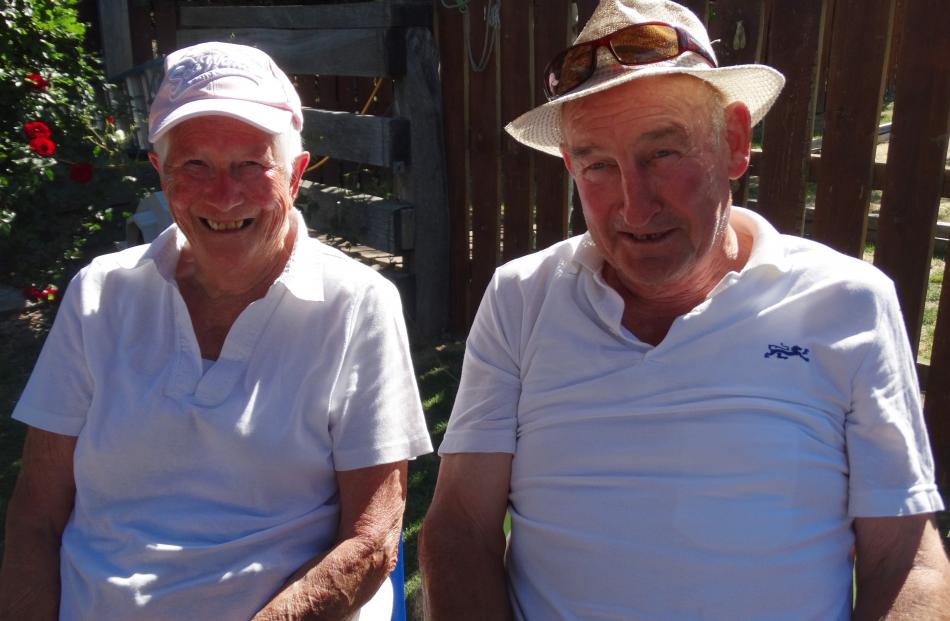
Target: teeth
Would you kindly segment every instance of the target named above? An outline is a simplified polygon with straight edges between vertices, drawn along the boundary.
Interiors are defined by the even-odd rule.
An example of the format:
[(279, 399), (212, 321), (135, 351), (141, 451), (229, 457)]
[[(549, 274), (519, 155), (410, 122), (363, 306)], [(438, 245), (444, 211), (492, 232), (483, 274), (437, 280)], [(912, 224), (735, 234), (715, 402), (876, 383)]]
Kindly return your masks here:
[(661, 233), (656, 233), (643, 235), (631, 234), (636, 240), (641, 241), (652, 241), (660, 238), (664, 236), (665, 232)]
[(243, 227), (247, 221), (246, 219), (242, 219), (226, 222), (221, 222), (208, 219), (205, 220), (210, 228), (215, 231), (235, 230)]

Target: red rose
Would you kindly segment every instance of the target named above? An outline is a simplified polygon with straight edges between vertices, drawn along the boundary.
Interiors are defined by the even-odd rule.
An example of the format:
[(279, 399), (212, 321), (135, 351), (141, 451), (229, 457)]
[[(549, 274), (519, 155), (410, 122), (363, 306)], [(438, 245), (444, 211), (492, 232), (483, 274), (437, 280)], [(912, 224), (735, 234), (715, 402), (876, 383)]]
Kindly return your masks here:
[(47, 138), (42, 137), (38, 137), (31, 140), (29, 143), (29, 148), (41, 156), (46, 157), (52, 156), (55, 152), (56, 146), (52, 141)]
[(44, 123), (40, 121), (25, 123), (23, 127), (24, 132), (29, 139), (44, 138), (48, 139), (51, 135), (49, 127)]
[(110, 115), (108, 116), (107, 116), (105, 120), (106, 124), (110, 126), (114, 126), (115, 125), (115, 121), (114, 116)]
[(25, 76), (26, 81), (28, 82), (30, 87), (34, 90), (39, 91), (45, 91), (47, 86), (47, 82), (40, 74), (36, 73), (30, 73)]
[(76, 183), (81, 184), (85, 184), (92, 180), (93, 174), (93, 168), (91, 164), (87, 162), (81, 162), (72, 165), (69, 170), (70, 179)]

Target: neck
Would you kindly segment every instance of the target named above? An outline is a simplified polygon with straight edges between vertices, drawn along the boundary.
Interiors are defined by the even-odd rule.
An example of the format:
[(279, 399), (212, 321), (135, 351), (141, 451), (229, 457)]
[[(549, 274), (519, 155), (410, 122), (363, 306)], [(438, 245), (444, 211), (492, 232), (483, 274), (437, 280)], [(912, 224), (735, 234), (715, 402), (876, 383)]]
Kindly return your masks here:
[(620, 294), (624, 302), (622, 325), (641, 340), (654, 346), (659, 344), (665, 337), (676, 318), (690, 311), (703, 302), (725, 275), (732, 271), (740, 271), (747, 261), (751, 251), (752, 239), (748, 234), (738, 232), (730, 225), (726, 231), (721, 249), (709, 258), (709, 264), (701, 269), (697, 267), (687, 276), (676, 281), (636, 287), (628, 285), (609, 264), (604, 263), (603, 274), (606, 283)]

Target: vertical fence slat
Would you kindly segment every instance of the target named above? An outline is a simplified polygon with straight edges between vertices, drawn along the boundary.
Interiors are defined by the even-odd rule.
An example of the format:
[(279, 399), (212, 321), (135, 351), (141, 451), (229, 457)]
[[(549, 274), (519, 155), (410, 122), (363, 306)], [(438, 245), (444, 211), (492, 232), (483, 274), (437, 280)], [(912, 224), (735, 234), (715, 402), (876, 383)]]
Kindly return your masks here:
[(928, 281), (936, 218), (940, 200), (950, 128), (950, 35), (950, 14), (944, 0), (907, 0), (903, 5), (905, 12), (900, 21), (905, 27), (901, 40), (903, 44), (896, 57), (901, 70), (896, 76), (894, 113), (889, 141), (886, 175), (878, 226), (875, 263), (895, 280), (906, 325), (916, 352)]
[(778, 100), (764, 120), (763, 155), (759, 173), (759, 196), (757, 210), (782, 232), (801, 235), (803, 231), (804, 196), (807, 171), (806, 164), (810, 149), (815, 89), (820, 55), (821, 27), (823, 0), (788, 0), (775, 3), (772, 8), (768, 36), (767, 62), (785, 75), (786, 84)]
[(754, 63), (758, 56), (763, 24), (763, 3), (759, 0), (717, 0), (715, 16), (710, 16), (708, 28), (710, 40), (721, 40), (715, 49), (720, 66)]
[(708, 4), (707, 0), (677, 0), (678, 3), (689, 8), (692, 12), (698, 16), (701, 21), (705, 24), (707, 23), (707, 16)]
[(440, 7), (437, 14), (443, 100), (446, 104), (443, 108), (443, 132), (446, 155), (450, 236), (450, 320), (451, 328), (457, 335), (467, 332), (470, 313), (470, 276), (468, 203), (466, 197), (465, 143), (464, 77), (467, 63), (462, 45), (462, 17), (457, 10)]
[[(579, 235), (587, 230), (586, 222), (583, 212), (581, 199), (575, 184), (571, 199), (572, 209), (570, 215), (569, 227), (571, 235)], [(598, 3), (597, 0), (576, 0), (578, 11), (578, 22), (574, 32), (575, 37), (578, 35), (591, 16)]]
[(831, 43), (822, 155), (813, 229), (813, 237), (847, 254), (860, 257), (863, 251), (873, 163), (890, 31), (893, 13), (893, 0), (837, 0)]
[[(528, 33), (530, 28), (530, 17), (529, 6), (523, 2), (502, 2), (501, 9), (501, 119), (504, 124), (531, 108), (530, 49)], [(504, 208), (502, 250), (504, 260), (509, 260), (530, 252), (531, 230), (531, 151), (503, 132), (501, 137), (502, 147), (503, 202)]]
[(937, 470), (937, 483), (942, 490), (950, 489), (950, 382), (945, 381), (950, 375), (950, 270), (945, 268), (932, 351), (925, 405), (925, 416)]
[[(497, 166), (499, 135), (499, 121), (496, 109), (496, 98), (498, 94), (496, 84), (497, 74), (494, 54), (482, 72), (469, 71), (469, 171), (471, 182), (472, 226), (472, 242), (473, 254), (471, 292), (473, 300), (479, 300), (499, 261), (499, 242), (498, 231), (499, 215)], [(467, 16), (470, 26), (470, 45), (476, 56), (480, 55), (487, 32), (485, 12), (489, 0), (478, 0), (470, 3)]]
[[(546, 247), (565, 238), (567, 234), (567, 180), (565, 167), (560, 159), (541, 153), (534, 153), (534, 160), (536, 191), (537, 233), (537, 248)], [(559, 52), (569, 45), (568, 30), (569, 0), (534, 0), (535, 42), (535, 102), (544, 102), (545, 98), (541, 85), (543, 71), (549, 61)]]
[(152, 41), (153, 35), (149, 0), (131, 0), (128, 6), (132, 61), (135, 66), (152, 58)]

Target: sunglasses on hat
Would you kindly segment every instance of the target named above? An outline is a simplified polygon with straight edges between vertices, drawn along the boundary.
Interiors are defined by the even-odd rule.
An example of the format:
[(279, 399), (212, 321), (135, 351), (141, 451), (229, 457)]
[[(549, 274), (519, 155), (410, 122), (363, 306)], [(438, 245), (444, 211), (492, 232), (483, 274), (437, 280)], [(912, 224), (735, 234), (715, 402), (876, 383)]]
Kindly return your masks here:
[(596, 51), (602, 47), (607, 48), (621, 65), (627, 66), (648, 64), (666, 61), (688, 52), (698, 53), (712, 68), (717, 66), (715, 60), (705, 51), (697, 40), (682, 28), (659, 22), (652, 22), (627, 26), (598, 39), (574, 45), (559, 53), (547, 66), (544, 73), (544, 89), (548, 100), (553, 100), (577, 88), (592, 76), (596, 68)]

